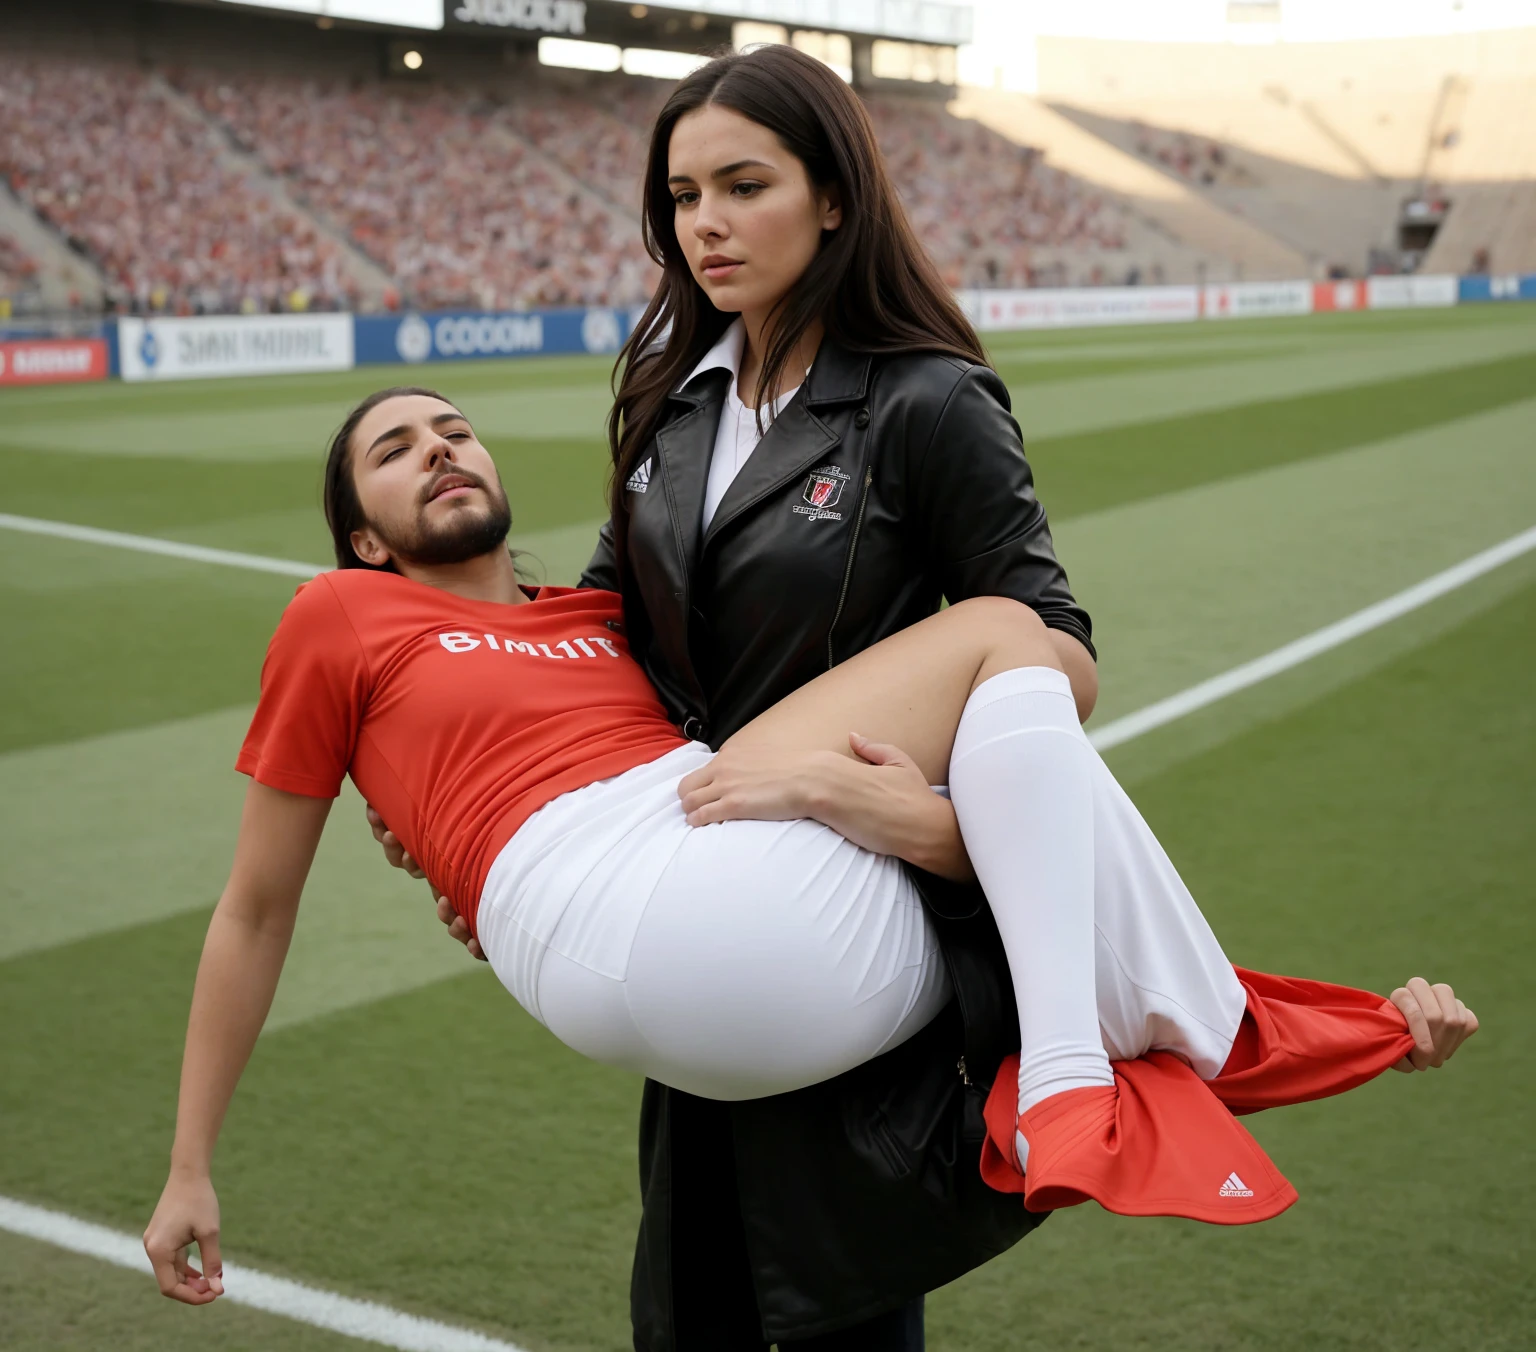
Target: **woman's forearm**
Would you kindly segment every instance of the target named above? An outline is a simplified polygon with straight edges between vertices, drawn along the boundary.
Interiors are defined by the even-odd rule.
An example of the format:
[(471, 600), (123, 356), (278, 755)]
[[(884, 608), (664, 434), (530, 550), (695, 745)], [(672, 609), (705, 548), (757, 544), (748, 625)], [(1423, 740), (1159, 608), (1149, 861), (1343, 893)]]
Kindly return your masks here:
[(255, 922), (241, 915), (237, 908), (221, 902), (211, 921), (197, 975), (186, 1039), (172, 1157), (173, 1172), (208, 1174), (215, 1143), (231, 1098), (268, 1013), (292, 935), (294, 916), (292, 911)]
[(898, 858), (951, 881), (970, 882), (975, 878), (951, 802), (928, 787), (914, 766), (893, 764), (872, 764), (840, 757), (821, 762), (809, 793), (808, 814), (862, 847)]

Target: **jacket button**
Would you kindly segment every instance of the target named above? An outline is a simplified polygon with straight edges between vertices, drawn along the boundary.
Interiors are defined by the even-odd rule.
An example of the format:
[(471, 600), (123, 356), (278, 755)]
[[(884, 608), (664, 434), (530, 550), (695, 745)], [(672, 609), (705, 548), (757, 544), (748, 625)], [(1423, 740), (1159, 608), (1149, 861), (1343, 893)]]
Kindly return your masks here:
[(870, 414), (867, 408), (860, 408), (855, 415), (854, 420), (854, 424), (856, 428), (863, 429), (868, 427), (871, 421)]
[(606, 628), (615, 633), (623, 633), (623, 626), (620, 621), (611, 619), (605, 622)]
[(681, 730), (683, 735), (691, 741), (697, 741), (701, 742), (706, 740), (706, 730), (702, 720), (695, 715), (689, 715), (683, 722)]

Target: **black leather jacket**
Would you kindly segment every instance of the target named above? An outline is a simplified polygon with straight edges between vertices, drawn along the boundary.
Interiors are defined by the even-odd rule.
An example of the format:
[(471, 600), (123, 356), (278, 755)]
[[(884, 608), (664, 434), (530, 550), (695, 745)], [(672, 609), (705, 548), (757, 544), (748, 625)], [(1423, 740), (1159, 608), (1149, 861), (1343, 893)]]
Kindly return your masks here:
[[(701, 529), (704, 489), (729, 374), (705, 371), (677, 391), (648, 461), (630, 478), (627, 567), (616, 569), (610, 523), (582, 583), (622, 591), (628, 642), (685, 733), (717, 746), (761, 711), (838, 662), (937, 610), (941, 600), (1000, 594), (1029, 604), (1050, 624), (1090, 644), (1090, 618), (1074, 601), (1056, 554), (1002, 381), (990, 369), (932, 353), (871, 358), (827, 341), (799, 394), (783, 410), (726, 493), (707, 531)], [(980, 1183), (981, 1097), (1001, 1057), (1017, 1046), (1017, 1018), (996, 932), (979, 891), (920, 876), (954, 979), (957, 1001), (918, 1037), (836, 1080), (773, 1098), (717, 1106), (734, 1148), (735, 1175), (713, 1185), (739, 1188), (747, 1249), (765, 1340), (805, 1337), (859, 1321), (954, 1279), (1013, 1244), (1040, 1220)], [(638, 1350), (668, 1352), (674, 1347), (673, 1257), (710, 1238), (673, 1234), (671, 1197), (692, 1159), (671, 1147), (676, 1092), (648, 1081), (641, 1125), (642, 1225), (631, 1296)]]

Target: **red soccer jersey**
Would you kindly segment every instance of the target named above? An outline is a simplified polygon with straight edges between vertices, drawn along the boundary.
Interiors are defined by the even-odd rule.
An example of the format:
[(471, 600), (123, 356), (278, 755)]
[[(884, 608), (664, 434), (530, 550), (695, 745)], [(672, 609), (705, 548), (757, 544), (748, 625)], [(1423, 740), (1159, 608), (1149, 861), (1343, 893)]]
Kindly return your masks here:
[(545, 587), (527, 605), (475, 601), (389, 573), (340, 569), (302, 585), (284, 613), (264, 660), (259, 703), (236, 768), (279, 791), (334, 798), (346, 773), (471, 926), (488, 870), (501, 849), (532, 812), (557, 796), (656, 759), (684, 742), (613, 624), (621, 618), (620, 599), (612, 592)]

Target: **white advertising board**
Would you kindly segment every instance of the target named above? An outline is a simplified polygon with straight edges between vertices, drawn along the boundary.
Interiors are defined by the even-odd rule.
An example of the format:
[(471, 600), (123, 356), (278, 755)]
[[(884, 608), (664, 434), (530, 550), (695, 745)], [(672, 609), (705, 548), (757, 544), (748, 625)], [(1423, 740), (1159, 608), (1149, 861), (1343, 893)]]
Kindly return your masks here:
[(239, 316), (124, 318), (118, 321), (119, 369), (124, 381), (141, 381), (350, 369), (354, 364), (354, 323), (351, 314), (319, 313)]
[(1115, 324), (1152, 323), (1196, 320), (1200, 313), (1200, 291), (1195, 285), (1066, 289), (976, 290), (959, 293), (962, 307), (980, 331)]
[(1269, 315), (1295, 315), (1311, 313), (1313, 306), (1313, 287), (1311, 281), (1242, 282), (1208, 285), (1204, 287), (1202, 305), (1204, 315), (1209, 318), (1250, 317)]
[(1458, 283), (1456, 277), (1449, 275), (1370, 276), (1366, 282), (1368, 308), (1375, 309), (1437, 307), (1456, 305), (1458, 298)]

